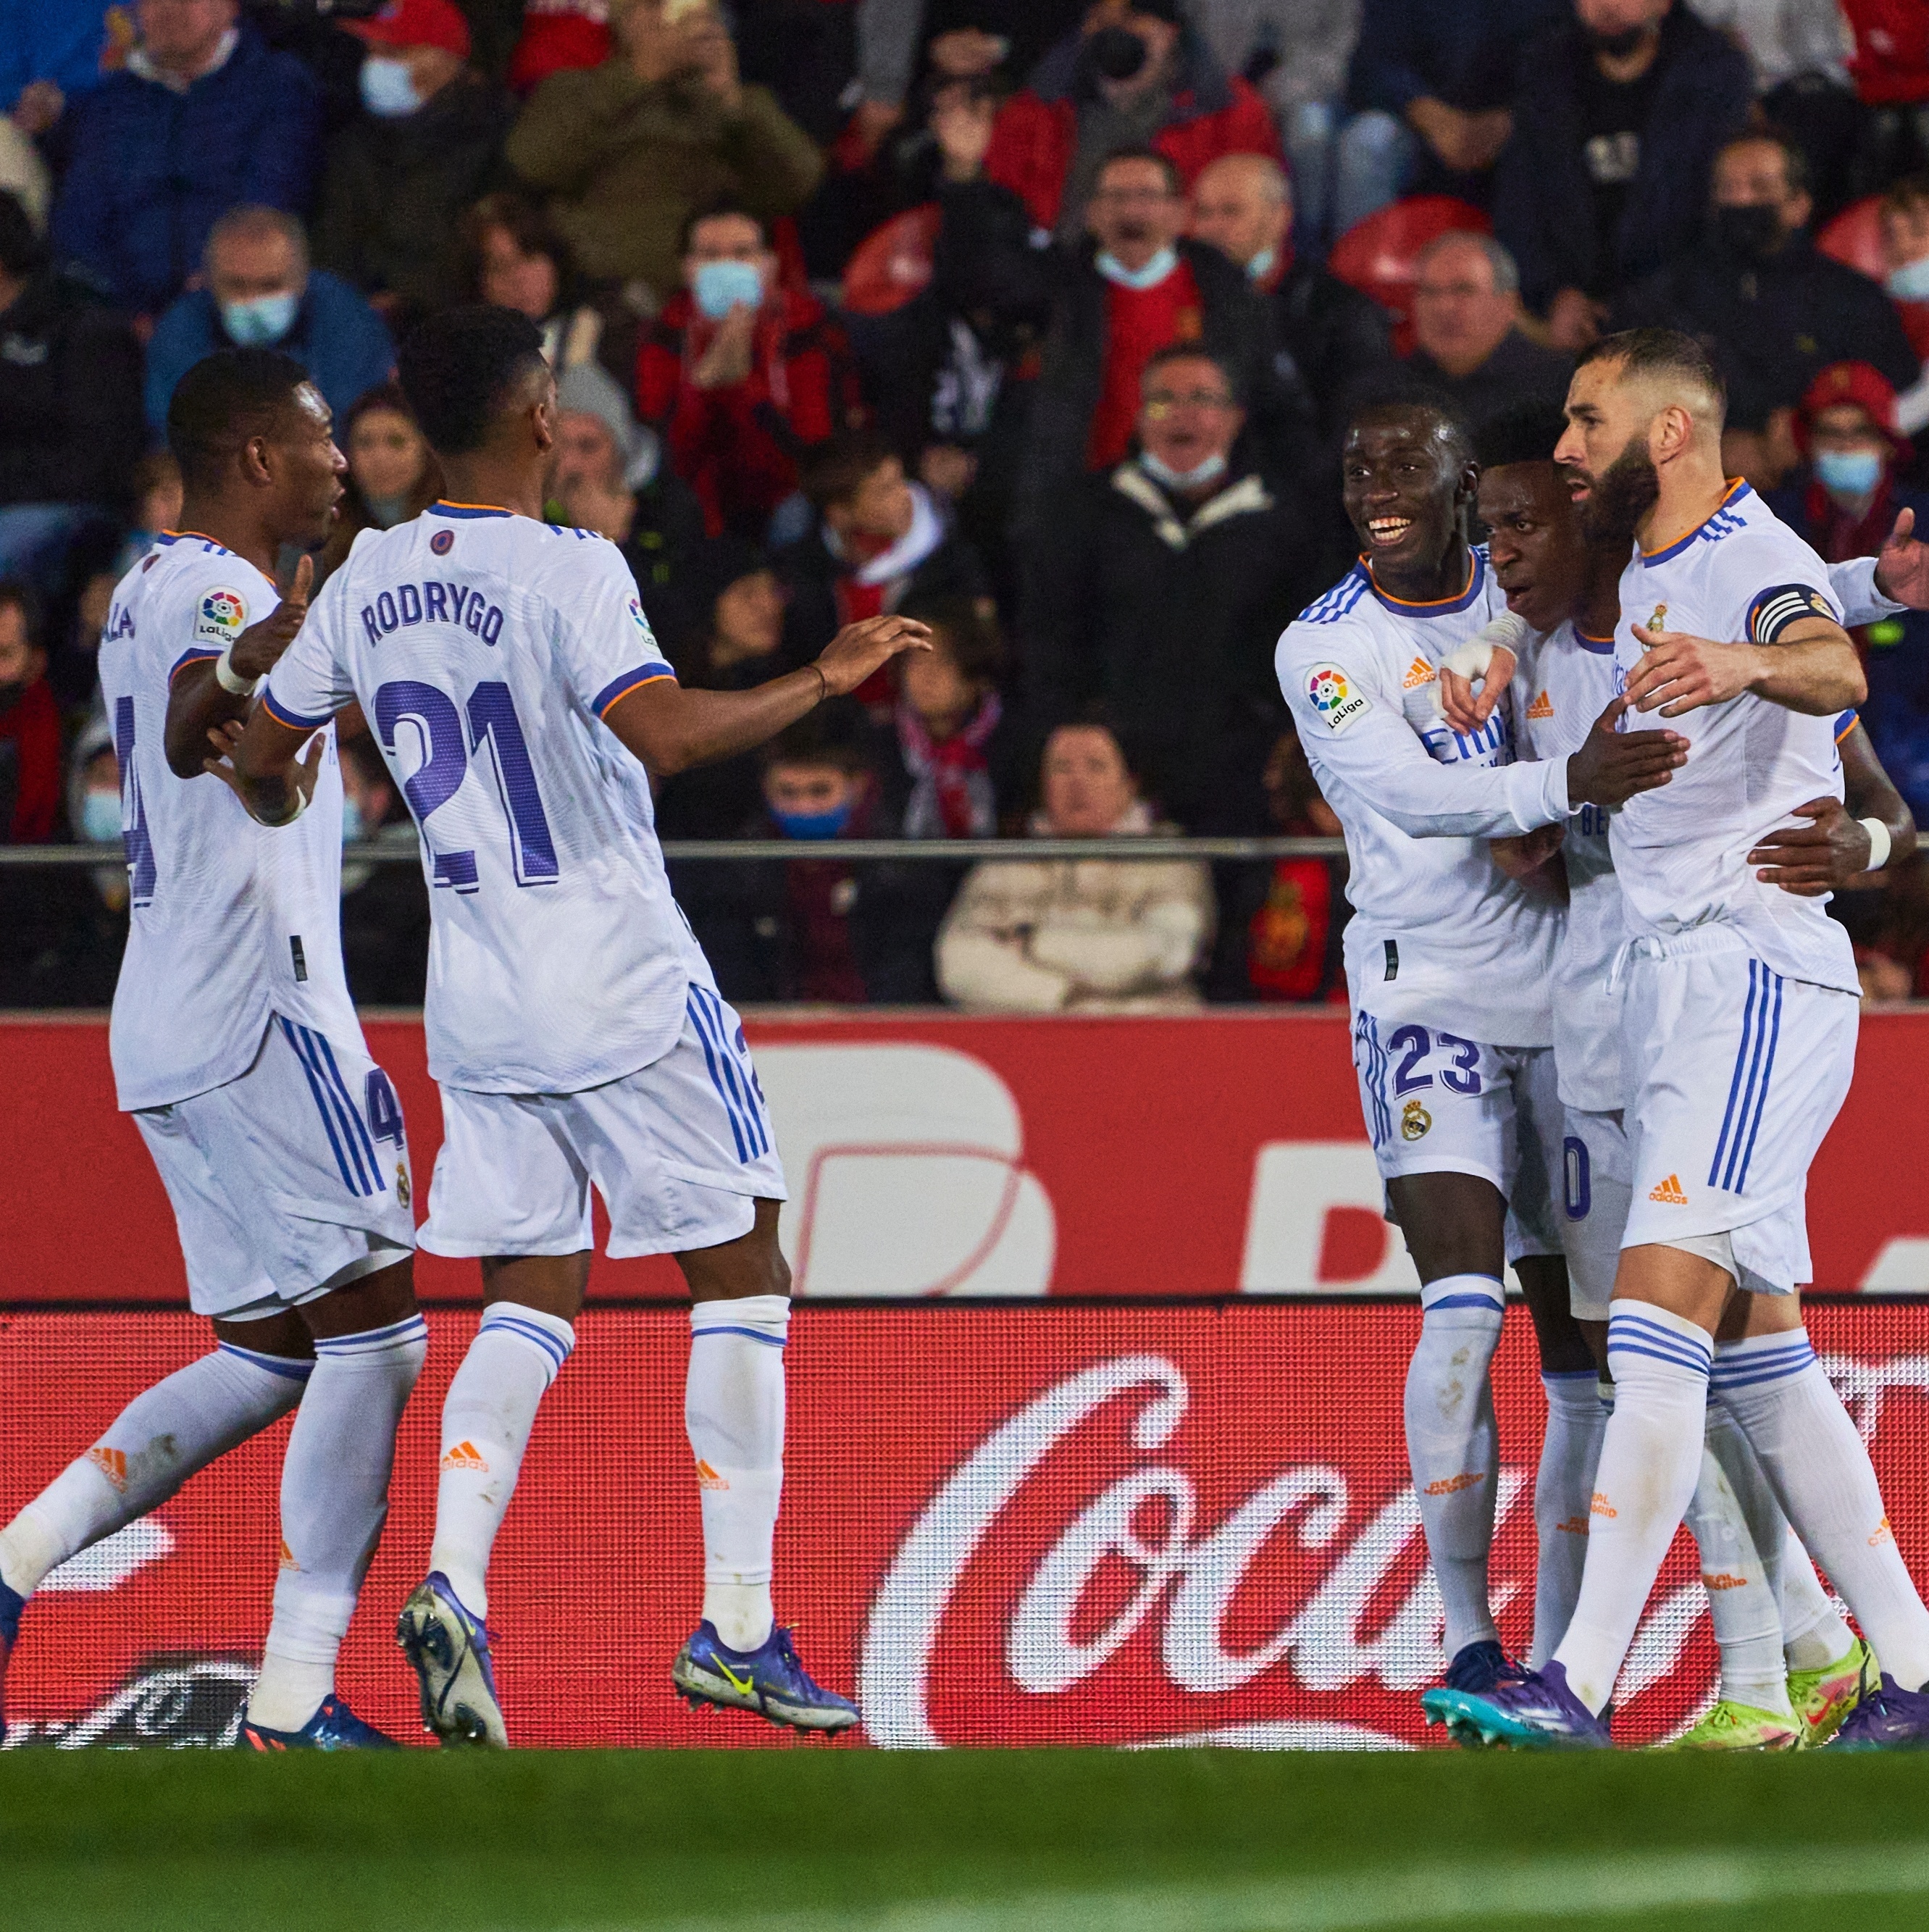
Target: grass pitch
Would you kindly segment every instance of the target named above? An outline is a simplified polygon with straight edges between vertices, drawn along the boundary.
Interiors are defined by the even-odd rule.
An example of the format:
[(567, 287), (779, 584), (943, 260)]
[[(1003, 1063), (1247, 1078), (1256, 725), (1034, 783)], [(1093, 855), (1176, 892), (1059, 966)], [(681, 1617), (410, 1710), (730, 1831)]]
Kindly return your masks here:
[(33, 1750), (0, 1756), (0, 1923), (10, 1932), (386, 1932), (391, 1926), (473, 1932), (1343, 1932), (1368, 1927), (1508, 1925), (1841, 1932), (1929, 1925), (1929, 1756), (1752, 1759), (1258, 1754), (1214, 1751), (889, 1754), (836, 1751), (278, 1756), (206, 1753), (87, 1754)]

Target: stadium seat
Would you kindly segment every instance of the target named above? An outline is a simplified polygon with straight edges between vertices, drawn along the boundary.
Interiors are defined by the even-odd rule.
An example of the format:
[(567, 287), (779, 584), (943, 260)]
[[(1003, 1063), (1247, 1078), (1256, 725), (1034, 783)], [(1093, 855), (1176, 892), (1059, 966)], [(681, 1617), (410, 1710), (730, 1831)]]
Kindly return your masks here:
[(1820, 252), (1880, 282), (1888, 272), (1883, 249), (1880, 222), (1880, 196), (1871, 195), (1850, 205), (1825, 225), (1815, 238)]
[(943, 216), (938, 204), (932, 202), (915, 207), (880, 225), (857, 246), (847, 265), (842, 284), (842, 307), (859, 315), (880, 316), (892, 313), (912, 300), (928, 285), (933, 272), (934, 246)]
[(1457, 231), (1491, 232), (1492, 221), (1484, 211), (1453, 196), (1414, 196), (1390, 204), (1359, 221), (1337, 239), (1326, 264), (1336, 277), (1376, 300), (1396, 318), (1396, 346), (1405, 354), (1411, 347), (1411, 293), (1417, 274), (1417, 260), (1427, 245), (1444, 233)]

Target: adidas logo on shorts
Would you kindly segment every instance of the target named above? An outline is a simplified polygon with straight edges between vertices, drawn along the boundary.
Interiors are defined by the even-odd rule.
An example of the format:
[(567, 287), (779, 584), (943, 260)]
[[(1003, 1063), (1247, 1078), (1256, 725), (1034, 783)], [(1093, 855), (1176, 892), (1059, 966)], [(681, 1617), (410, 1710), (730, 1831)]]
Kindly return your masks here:
[(1670, 1174), (1652, 1190), (1648, 1198), (1653, 1202), (1666, 1204), (1688, 1205), (1688, 1198), (1676, 1174)]

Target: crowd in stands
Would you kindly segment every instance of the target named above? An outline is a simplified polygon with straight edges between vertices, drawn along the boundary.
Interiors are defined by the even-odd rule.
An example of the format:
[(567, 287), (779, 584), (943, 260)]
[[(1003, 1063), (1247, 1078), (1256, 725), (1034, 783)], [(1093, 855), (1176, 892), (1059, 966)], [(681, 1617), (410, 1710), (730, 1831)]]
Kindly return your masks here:
[[(394, 377), (395, 345), (424, 314), (466, 300), (508, 304), (540, 324), (560, 386), (550, 514), (620, 548), (652, 626), (686, 682), (740, 688), (808, 660), (842, 624), (886, 610), (922, 618), (935, 643), (751, 756), (671, 778), (657, 799), (665, 838), (795, 841), (797, 858), (673, 863), (678, 894), (732, 1000), (928, 1003), (1022, 1012), (1340, 998), (1344, 861), (1210, 863), (1158, 853), (1174, 834), (1336, 834), (1273, 680), (1276, 635), (1352, 560), (1338, 500), (1340, 440), (1360, 403), (1395, 394), (1443, 397), (1468, 422), (1564, 393), (1574, 355), (1608, 329), (1658, 322), (1707, 340), (1730, 384), (1730, 460), (1830, 560), (1875, 549), (1903, 508), (1929, 518), (1929, 4), (1916, 0), (0, 0), (0, 841), (99, 844), (98, 868), (0, 872), (0, 1004), (94, 1005), (110, 996), (127, 913), (112, 732), (96, 712), (94, 654), (114, 583), (180, 508), (162, 432), (179, 375), (224, 344), (276, 344), (303, 362), (334, 412), (348, 493), (318, 569), (436, 500), (442, 480)], [(344, 946), (365, 1004), (419, 1000), (428, 906), (413, 868), (374, 862), (368, 841), (406, 836), (406, 810), (369, 741), (345, 740)], [(1869, 731), (1898, 786), (1929, 824), (1929, 618), (1910, 613), (1866, 630)], [(1876, 892), (1843, 899), (1873, 999), (1929, 996), (1929, 856)], [(1006, 835), (1094, 841), (1090, 860), (846, 860), (840, 841)]]

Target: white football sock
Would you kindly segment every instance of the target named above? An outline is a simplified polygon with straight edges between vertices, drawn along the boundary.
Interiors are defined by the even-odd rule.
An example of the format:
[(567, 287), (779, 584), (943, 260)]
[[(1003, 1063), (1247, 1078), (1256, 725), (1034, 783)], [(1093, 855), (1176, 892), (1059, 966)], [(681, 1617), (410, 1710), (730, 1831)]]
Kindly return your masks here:
[(1498, 1640), (1487, 1592), (1487, 1564), (1494, 1522), (1498, 1454), (1488, 1370), (1502, 1331), (1505, 1298), (1501, 1282), (1486, 1275), (1465, 1274), (1438, 1279), (1422, 1288), (1422, 1329), (1409, 1365), (1404, 1394), (1404, 1418), (1409, 1462), (1425, 1540), (1445, 1612), (1444, 1648), (1449, 1660), (1469, 1644)]
[(1702, 1457), (1712, 1337), (1692, 1322), (1652, 1304), (1618, 1298), (1610, 1303), (1607, 1353), (1616, 1387), (1615, 1408), (1606, 1428), (1596, 1478), (1586, 1566), (1576, 1614), (1555, 1654), (1575, 1695), (1598, 1714), (1611, 1700), (1618, 1673), (1656, 1577), (1696, 1487)]
[[(1748, 1511), (1726, 1472), (1739, 1451), (1748, 1462), (1745, 1438), (1719, 1403), (1708, 1403), (1706, 1444), (1700, 1478), (1687, 1513), (1687, 1522), (1697, 1545), (1701, 1574), (1720, 1657), (1720, 1695), (1724, 1700), (1784, 1716), (1792, 1715), (1787, 1696), (1781, 1620), (1773, 1580), (1760, 1556)], [(1771, 1546), (1778, 1558), (1785, 1529), (1776, 1510)]]
[(66, 1468), (0, 1533), (0, 1580), (22, 1596), (30, 1594), (55, 1567), (164, 1503), (192, 1474), (286, 1414), (300, 1400), (312, 1366), (308, 1361), (267, 1354), (225, 1343), (144, 1391), (124, 1408), (92, 1448)]
[(1823, 1587), (1808, 1555), (1791, 1526), (1786, 1528), (1780, 1592), (1785, 1659), (1790, 1670), (1820, 1670), (1843, 1658), (1856, 1642), (1856, 1635), (1841, 1615), (1835, 1601)]
[(1528, 1665), (1538, 1670), (1564, 1635), (1577, 1599), (1586, 1556), (1594, 1480), (1607, 1418), (1594, 1370), (1542, 1374), (1549, 1411), (1534, 1497), (1538, 1550), (1533, 1635)]
[(514, 1302), (499, 1300), (486, 1309), (480, 1329), (451, 1384), (443, 1406), (436, 1519), (429, 1568), (446, 1575), (463, 1605), (478, 1618), (487, 1613), (486, 1573), (494, 1541), (506, 1513), (539, 1404), (574, 1348), (574, 1328), (563, 1319)]
[(1905, 1690), (1919, 1690), (1929, 1679), (1929, 1617), (1896, 1546), (1867, 1450), (1858, 1432), (1816, 1360), (1804, 1329), (1724, 1345), (1716, 1357), (1719, 1395), (1744, 1430), (1786, 1514), (1806, 1546), (1814, 1552), (1850, 1606), (1886, 1673)]
[(302, 1400), (285, 1455), (280, 1491), (281, 1557), (262, 1668), (249, 1700), (248, 1720), (275, 1731), (299, 1731), (333, 1690), (335, 1660), (387, 1514), (397, 1427), (427, 1354), (427, 1330), (421, 1316), (414, 1315), (378, 1329), (316, 1340), (315, 1367)]
[(705, 1544), (704, 1614), (727, 1648), (740, 1652), (754, 1651), (770, 1638), (774, 1621), (771, 1598), (772, 1545), (781, 1494), (784, 1418), (784, 1348), (790, 1306), (788, 1296), (761, 1295), (697, 1303), (692, 1308), (692, 1343), (686, 1383), (686, 1427), (697, 1468)]

